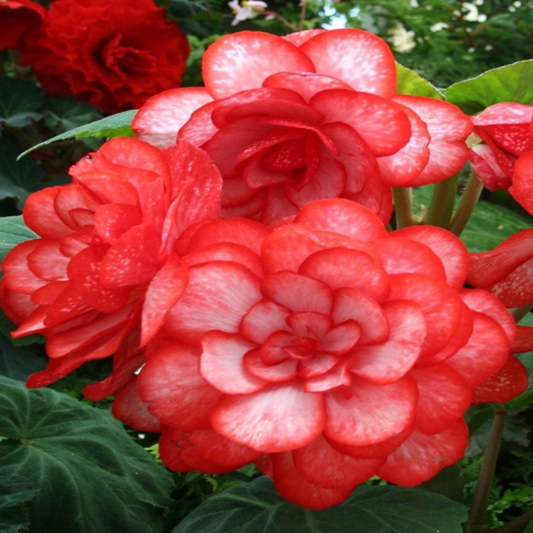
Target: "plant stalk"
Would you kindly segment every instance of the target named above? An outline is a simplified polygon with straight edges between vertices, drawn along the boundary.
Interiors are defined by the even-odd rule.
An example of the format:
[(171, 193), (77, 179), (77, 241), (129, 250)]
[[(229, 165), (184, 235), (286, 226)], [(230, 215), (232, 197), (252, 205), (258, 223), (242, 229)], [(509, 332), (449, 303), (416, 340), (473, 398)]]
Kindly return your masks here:
[(483, 188), (483, 183), (478, 179), (476, 175), (472, 172), (469, 177), (467, 184), (462, 196), (455, 214), (452, 219), (450, 226), (450, 231), (459, 237), (466, 226), (476, 206)]
[(458, 174), (448, 179), (440, 182), (436, 184), (430, 206), (424, 220), (424, 224), (432, 225), (444, 228), (449, 228), (450, 223), (453, 212), (457, 190), (458, 178)]
[(413, 215), (412, 194), (412, 188), (405, 188), (395, 187), (392, 189), (393, 193), (397, 230), (398, 229), (414, 225), (415, 223)]
[(510, 522), (509, 523), (492, 530), (490, 533), (522, 533), (533, 520), (533, 510), (532, 510), (525, 513), (521, 516)]
[(469, 517), (468, 526), (469, 531), (473, 531), (483, 525), (485, 514), (488, 504), (493, 479), (496, 467), (497, 459), (502, 439), (507, 411), (503, 410), (496, 410), (495, 416), (489, 441), (484, 456), (482, 465), (477, 484)]

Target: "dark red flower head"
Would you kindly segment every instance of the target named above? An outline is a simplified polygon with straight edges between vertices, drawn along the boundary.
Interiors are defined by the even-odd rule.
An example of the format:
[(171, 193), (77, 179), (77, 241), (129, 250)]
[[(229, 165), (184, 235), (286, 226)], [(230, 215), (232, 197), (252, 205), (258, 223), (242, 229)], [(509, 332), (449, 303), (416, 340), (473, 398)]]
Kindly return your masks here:
[(48, 93), (61, 96), (71, 95), (111, 113), (127, 109), (140, 107), (146, 99), (161, 91), (180, 85), (189, 50), (188, 42), (175, 23), (165, 20), (163, 10), (155, 6), (152, 0), (115, 0), (111, 2), (104, 0), (56, 0), (51, 5), (48, 16), (32, 46), (23, 50), (23, 60), (34, 67), (36, 76)]
[(144, 360), (141, 348), (159, 331), (167, 311), (181, 296), (188, 282), (187, 268), (175, 248), (176, 239), (190, 224), (219, 216), (221, 179), (219, 173), (202, 151), (184, 142), (163, 152), (141, 141), (128, 138), (118, 138), (110, 141), (71, 168), (73, 183), (46, 189), (29, 196), (23, 212), (24, 222), (40, 237), (17, 245), (2, 262), (1, 303), (8, 317), (20, 327), (12, 335), (17, 337), (39, 332), (47, 338), (46, 348), (50, 359), (47, 369), (32, 375), (27, 382), (30, 387), (43, 386), (58, 380), (87, 361), (114, 355), (114, 371), (112, 376), (103, 382), (88, 387), (86, 391), (92, 398), (104, 398), (125, 383)]
[(47, 14), (46, 10), (39, 4), (30, 0), (2, 0), (0, 3), (0, 50), (8, 48), (12, 48), (16, 49), (34, 44), (35, 32), (41, 25)]

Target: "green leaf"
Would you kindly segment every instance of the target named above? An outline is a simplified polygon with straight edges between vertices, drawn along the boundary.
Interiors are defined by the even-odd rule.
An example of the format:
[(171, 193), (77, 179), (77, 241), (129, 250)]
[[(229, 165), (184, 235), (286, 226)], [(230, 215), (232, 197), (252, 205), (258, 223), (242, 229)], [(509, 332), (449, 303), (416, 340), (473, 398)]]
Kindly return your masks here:
[(18, 161), (17, 157), (23, 149), (15, 138), (5, 130), (0, 137), (0, 141), (2, 148), (0, 152), (0, 199), (9, 198), (18, 198), (18, 207), (21, 209), (29, 193), (39, 188), (44, 175), (42, 168), (35, 160), (29, 159)]
[(42, 117), (37, 111), (44, 101), (45, 93), (32, 82), (1, 76), (0, 77), (0, 124), (6, 124), (12, 127), (21, 128)]
[(133, 136), (131, 128), (131, 123), (136, 113), (136, 109), (116, 114), (91, 123), (86, 125), (81, 126), (60, 134), (44, 142), (38, 144), (18, 156), (19, 160), (29, 153), (37, 149), (57, 141), (74, 138), (78, 139), (90, 137), (100, 137), (109, 138), (121, 136)]
[(487, 107), (502, 102), (516, 102), (526, 104), (533, 104), (533, 60), (525, 60), (502, 67), (490, 70), (476, 77), (452, 85), (444, 91), (447, 100), (461, 108), (466, 114), (474, 114), (482, 111)]
[(524, 533), (533, 533), (533, 519), (532, 519), (529, 524), (524, 531)]
[(0, 218), (0, 260), (3, 260), (6, 254), (19, 243), (40, 237), (36, 234), (25, 225), (21, 216), (11, 216)]
[(360, 486), (348, 500), (339, 506), (319, 512), (308, 510), (284, 501), (276, 492), (270, 479), (261, 477), (246, 485), (240, 485), (210, 498), (191, 513), (174, 529), (172, 533), (278, 533), (282, 532), (303, 533), (383, 533), (462, 533), (461, 523), (467, 519), (467, 507), (434, 493), (418, 489), (408, 489), (392, 486)]
[(46, 367), (47, 359), (39, 356), (26, 346), (14, 346), (11, 340), (0, 334), (0, 375), (16, 380), (24, 381), (33, 373), (42, 370)]
[(442, 100), (443, 96), (441, 92), (428, 81), (420, 76), (412, 70), (397, 63), (396, 62), (397, 80), (397, 93), (407, 95), (428, 97)]
[(0, 530), (3, 533), (19, 533), (27, 530), (30, 525), (29, 514), (29, 504), (36, 495), (36, 490), (28, 479), (16, 474), (16, 468), (0, 468)]
[(532, 221), (531, 217), (521, 214), (502, 206), (480, 201), (461, 236), (461, 238), (468, 248), (470, 252), (479, 252), (491, 250), (506, 239), (520, 230), (529, 229), (532, 225)]
[(31, 502), (29, 514), (31, 524), (30, 533), (126, 532), (131, 533), (161, 533), (163, 508), (170, 503), (169, 494), (172, 488), (172, 476), (154, 461), (153, 457), (130, 438), (121, 424), (106, 411), (94, 408), (50, 389), (28, 390), (19, 382), (0, 376), (0, 476), (7, 469), (16, 467), (17, 474), (28, 479), (39, 492)]
[(47, 125), (54, 131), (66, 132), (73, 129), (101, 119), (102, 115), (99, 110), (85, 103), (70, 98), (58, 97), (48, 97), (46, 101), (46, 107), (45, 120)]

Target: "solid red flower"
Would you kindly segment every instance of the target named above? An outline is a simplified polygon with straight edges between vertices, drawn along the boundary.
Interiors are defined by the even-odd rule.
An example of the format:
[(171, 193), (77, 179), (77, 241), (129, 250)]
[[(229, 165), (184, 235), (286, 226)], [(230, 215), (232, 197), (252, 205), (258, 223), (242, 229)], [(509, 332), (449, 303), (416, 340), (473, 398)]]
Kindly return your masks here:
[[(190, 279), (182, 298), (167, 312), (164, 323), (165, 338), (153, 343), (139, 376), (140, 414), (155, 416), (163, 426), (160, 449), (163, 462), (171, 469), (225, 472), (255, 460), (285, 498), (304, 507), (320, 509), (342, 502), (356, 486), (375, 474), (403, 486), (415, 486), (461, 458), (469, 438), (462, 416), (471, 403), (474, 388), (483, 385), (507, 363), (515, 329), (514, 320), (496, 297), (481, 289), (462, 289), (468, 271), (468, 254), (460, 240), (444, 229), (419, 225), (387, 234), (380, 220), (368, 209), (348, 200), (338, 199), (309, 203), (292, 222), (273, 231), (252, 220), (234, 219), (209, 222), (190, 230), (180, 244)], [(484, 392), (483, 401), (492, 401), (489, 387)]]
[(33, 66), (37, 77), (46, 91), (52, 95), (65, 96), (71, 95), (111, 113), (141, 106), (147, 98), (164, 90), (179, 86), (186, 64), (189, 48), (186, 37), (181, 33), (177, 24), (165, 20), (164, 11), (156, 6), (151, 0), (117, 0), (110, 2), (103, 0), (55, 0), (52, 4), (47, 17), (32, 45), (23, 50), (23, 61)]
[(37, 333), (47, 337), (46, 348), (50, 360), (47, 369), (29, 376), (28, 387), (44, 386), (56, 381), (87, 361), (115, 355), (113, 375), (100, 383), (89, 385), (84, 392), (93, 399), (104, 398), (126, 384), (144, 360), (142, 347), (159, 331), (166, 313), (181, 296), (188, 282), (187, 268), (174, 248), (178, 236), (191, 224), (219, 216), (221, 177), (205, 153), (185, 142), (164, 151), (132, 138), (118, 138), (110, 141), (71, 168), (72, 183), (42, 190), (29, 196), (23, 212), (24, 222), (40, 237), (21, 243), (9, 252), (2, 264), (4, 275), (0, 283), (2, 308), (18, 328), (12, 335), (16, 337)]
[(472, 129), (470, 119), (454, 106), (440, 100), (396, 94), (396, 67), (392, 53), (383, 40), (362, 30), (344, 29), (340, 30), (309, 30), (282, 37), (260, 32), (240, 32), (220, 38), (205, 53), (203, 61), (204, 88), (187, 88), (168, 91), (150, 99), (134, 118), (133, 128), (142, 139), (161, 147), (173, 145), (177, 136), (205, 149), (222, 173), (224, 180), (222, 199), (224, 216), (255, 217), (268, 224), (296, 214), (307, 202), (325, 198), (340, 197), (351, 199), (368, 207), (387, 222), (392, 212), (390, 186), (413, 186), (440, 181), (456, 173), (467, 160), (468, 151), (464, 142)]
[(47, 14), (45, 8), (39, 4), (30, 0), (2, 0), (0, 3), (0, 27), (2, 30), (0, 33), (0, 50), (8, 48), (16, 49), (28, 44), (32, 40), (34, 36), (33, 32), (39, 28)]
[(533, 164), (533, 106), (510, 102), (505, 102), (488, 107), (480, 114), (472, 119), (475, 126), (474, 133), (478, 136), (470, 144), (470, 160), (475, 173), (489, 190), (508, 189), (514, 198), (527, 210), (533, 214), (533, 173), (531, 169)]

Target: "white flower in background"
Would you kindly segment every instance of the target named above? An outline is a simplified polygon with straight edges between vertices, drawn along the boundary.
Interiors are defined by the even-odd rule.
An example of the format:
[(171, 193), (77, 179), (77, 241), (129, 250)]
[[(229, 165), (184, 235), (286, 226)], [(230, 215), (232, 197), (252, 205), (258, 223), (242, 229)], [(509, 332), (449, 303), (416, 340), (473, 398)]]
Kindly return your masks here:
[(414, 38), (414, 31), (408, 31), (402, 24), (398, 23), (398, 24), (389, 30), (390, 40), (393, 49), (398, 52), (403, 53), (408, 53), (413, 50), (416, 45)]
[(231, 25), (235, 25), (245, 20), (252, 19), (256, 17), (262, 13), (268, 7), (266, 3), (262, 1), (254, 0), (246, 0), (242, 1), (242, 5), (238, 0), (231, 0), (228, 4), (232, 10), (235, 15)]

